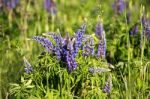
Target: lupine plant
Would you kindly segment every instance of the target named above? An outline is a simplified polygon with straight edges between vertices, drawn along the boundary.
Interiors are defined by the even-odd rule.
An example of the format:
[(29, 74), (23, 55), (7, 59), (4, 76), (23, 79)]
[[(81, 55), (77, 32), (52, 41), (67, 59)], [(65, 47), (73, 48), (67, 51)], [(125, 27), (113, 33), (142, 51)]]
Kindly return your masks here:
[(54, 1), (52, 0), (44, 0), (44, 5), (45, 9), (48, 13), (55, 14), (57, 13), (56, 5)]
[[(90, 78), (94, 76), (100, 77), (97, 75), (101, 73), (106, 73), (111, 71), (109, 67), (107, 62), (101, 62), (102, 65), (103, 63), (103, 67), (95, 66), (88, 61), (87, 58), (89, 57), (93, 57), (93, 61), (98, 62), (99, 62), (96, 57), (105, 59), (106, 51), (106, 44), (105, 35), (103, 29), (103, 27), (96, 26), (96, 34), (100, 41), (104, 41), (100, 47), (99, 45), (102, 43), (98, 44), (98, 49), (97, 48), (98, 54), (94, 53), (94, 39), (91, 35), (91, 37), (87, 39), (87, 36), (84, 36), (84, 35), (86, 31), (86, 26), (87, 25), (83, 24), (80, 29), (77, 30), (76, 34), (72, 37), (66, 36), (66, 38), (62, 38), (62, 36), (56, 33), (54, 33), (50, 32), (45, 34), (46, 37), (40, 36), (33, 36), (35, 37), (31, 38), (40, 44), (45, 48), (47, 53), (41, 58), (39, 59), (39, 63), (35, 66), (31, 66), (27, 59), (24, 59), (25, 67), (25, 72), (24, 79), (31, 80), (33, 82), (29, 84), (35, 87), (32, 87), (34, 88), (29, 90), (32, 92), (37, 90), (34, 89), (41, 88), (42, 88), (40, 92), (41, 94), (40, 98), (41, 97), (49, 97), (46, 95), (52, 92), (57, 96), (57, 91), (59, 92), (58, 96), (60, 97), (67, 98), (80, 97), (86, 97), (92, 92), (82, 92), (85, 88), (90, 91), (92, 87), (98, 87), (94, 90), (101, 90), (100, 93), (96, 91), (95, 96), (97, 92), (97, 94), (101, 94), (105, 97), (106, 96), (105, 92), (109, 94), (110, 94), (112, 86), (110, 82), (111, 79), (109, 77), (109, 83), (108, 80), (103, 90), (102, 87), (105, 85), (101, 86), (98, 85), (94, 82), (88, 82), (87, 83), (88, 79), (83, 77), (85, 76), (89, 76), (89, 78)], [(11, 92), (17, 96), (19, 96), (15, 93), (18, 93), (15, 86), (12, 83), (12, 88)], [(28, 94), (24, 96), (27, 98), (31, 96), (31, 94)], [(80, 85), (81, 83), (79, 82), (85, 82), (85, 85)], [(97, 79), (98, 83), (102, 83), (101, 81)], [(38, 74), (40, 74), (39, 78), (37, 78)], [(82, 58), (83, 62), (79, 61)], [(82, 90), (78, 91), (80, 87)], [(22, 93), (24, 93), (24, 90), (22, 90)], [(65, 93), (66, 91), (70, 93), (67, 95), (69, 93)], [(66, 79), (66, 76), (68, 80), (64, 80)], [(99, 57), (102, 56), (104, 57)]]
[(17, 5), (19, 2), (19, 0), (2, 0), (2, 1), (4, 5), (5, 6), (9, 8), (7, 9), (14, 9)]

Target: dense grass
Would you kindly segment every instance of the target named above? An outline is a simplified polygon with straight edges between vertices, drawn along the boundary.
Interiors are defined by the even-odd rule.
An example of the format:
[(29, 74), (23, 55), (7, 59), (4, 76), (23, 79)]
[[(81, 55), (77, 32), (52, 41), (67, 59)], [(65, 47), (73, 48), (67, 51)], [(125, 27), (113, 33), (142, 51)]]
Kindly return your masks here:
[[(141, 41), (141, 36), (143, 28), (141, 21), (142, 12), (145, 11), (145, 15), (149, 15), (149, 4), (150, 4), (148, 0), (129, 0), (129, 6), (130, 10), (131, 14), (131, 19), (130, 23), (127, 23), (126, 16), (129, 10), (127, 9), (120, 15), (116, 14), (112, 7), (113, 0), (55, 0), (57, 7), (58, 11), (56, 15), (52, 15), (45, 10), (43, 4), (43, 0), (34, 1), (32, 0), (20, 0), (20, 1), (16, 8), (12, 10), (5, 8), (1, 10), (0, 15), (0, 53), (1, 57), (0, 64), (0, 73), (1, 71), (0, 80), (0, 87), (1, 91), (0, 98), (10, 98), (19, 99), (24, 98), (26, 99), (31, 98), (35, 99), (39, 98), (43, 99), (43, 97), (51, 99), (54, 98), (101, 98), (110, 98), (114, 99), (119, 98), (127, 98), (150, 99), (150, 60), (149, 62), (150, 54), (150, 40), (145, 37)], [(89, 57), (85, 58), (82, 55), (82, 51), (80, 50), (76, 58), (78, 65), (77, 69), (71, 73), (68, 72), (64, 63), (60, 63), (55, 56), (51, 55), (47, 53), (43, 56), (39, 58), (41, 54), (45, 49), (31, 39), (34, 35), (42, 35), (47, 32), (55, 32), (60, 33), (64, 38), (67, 31), (72, 37), (79, 27), (85, 22), (87, 26), (85, 34), (89, 34), (93, 36), (95, 41), (95, 50), (97, 50), (98, 39), (95, 35), (95, 27), (99, 18), (103, 19), (104, 28), (106, 35), (107, 48), (106, 55), (106, 59), (99, 59), (94, 56)], [(96, 68), (101, 67), (108, 68), (110, 62), (114, 67), (110, 72), (104, 73), (98, 73), (92, 74), (88, 72), (88, 68), (92, 66)], [(107, 79), (111, 74), (112, 78), (112, 89), (110, 94), (104, 93), (102, 90), (104, 86)], [(26, 74), (24, 71), (24, 65), (23, 60), (24, 56), (28, 60), (35, 70), (30, 74)], [(137, 22), (139, 28), (138, 35), (134, 36), (130, 36), (129, 33), (130, 28)]]

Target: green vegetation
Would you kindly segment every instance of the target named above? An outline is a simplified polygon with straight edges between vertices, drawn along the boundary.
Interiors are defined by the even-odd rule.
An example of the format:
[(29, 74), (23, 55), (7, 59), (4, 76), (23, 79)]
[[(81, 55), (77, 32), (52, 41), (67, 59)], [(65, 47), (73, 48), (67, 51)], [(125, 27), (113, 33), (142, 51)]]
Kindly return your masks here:
[[(113, 99), (122, 99), (126, 98), (133, 99), (150, 99), (150, 40), (149, 34), (150, 32), (149, 14), (150, 16), (149, 7), (150, 2), (147, 0), (128, 0), (124, 0), (124, 7), (122, 12), (118, 13), (117, 5), (113, 5), (115, 0), (52, 0), (54, 3), (53, 7), (57, 12), (47, 12), (44, 7), (44, 0), (20, 0), (17, 4), (15, 8), (11, 9), (2, 3), (3, 7), (0, 7), (0, 58), (0, 98), (5, 99), (58, 99), (56, 98), (68, 99), (73, 98), (78, 99), (82, 98), (89, 99), (106, 99), (104, 98)], [(41, 36), (48, 39), (56, 46), (57, 42), (53, 39), (45, 34), (49, 32), (55, 33), (62, 36), (62, 38), (67, 38), (67, 32), (70, 37), (74, 37), (83, 24), (86, 24), (85, 35), (88, 36), (94, 40), (94, 54), (84, 58), (82, 49), (87, 43), (83, 42), (75, 58), (78, 67), (71, 71), (67, 68), (68, 64), (66, 60), (59, 60), (56, 53), (49, 52), (42, 46), (36, 42), (37, 41), (32, 38), (36, 36)], [(106, 39), (106, 57), (97, 57), (98, 47), (100, 41), (104, 42)], [(103, 25), (105, 35), (101, 38), (96, 35), (96, 27), (99, 22)], [(29, 73), (25, 72), (26, 65), (31, 65), (32, 69)], [(107, 84), (110, 88), (110, 92), (105, 92), (104, 89)], [(73, 39), (68, 37), (68, 42), (70, 42), (74, 44)], [(133, 28), (137, 26), (137, 31)], [(68, 47), (70, 43), (67, 44)]]

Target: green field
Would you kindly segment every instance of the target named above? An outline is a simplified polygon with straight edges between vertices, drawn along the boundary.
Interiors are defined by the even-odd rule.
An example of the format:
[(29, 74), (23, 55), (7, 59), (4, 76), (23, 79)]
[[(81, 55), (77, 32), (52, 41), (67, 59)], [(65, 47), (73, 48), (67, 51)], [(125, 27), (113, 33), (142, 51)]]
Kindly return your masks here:
[[(18, 2), (14, 3), (16, 0), (0, 0), (0, 99), (150, 99), (150, 22), (150, 0), (18, 0)], [(45, 6), (43, 3), (47, 1)], [(50, 1), (50, 5), (48, 5), (48, 1)]]

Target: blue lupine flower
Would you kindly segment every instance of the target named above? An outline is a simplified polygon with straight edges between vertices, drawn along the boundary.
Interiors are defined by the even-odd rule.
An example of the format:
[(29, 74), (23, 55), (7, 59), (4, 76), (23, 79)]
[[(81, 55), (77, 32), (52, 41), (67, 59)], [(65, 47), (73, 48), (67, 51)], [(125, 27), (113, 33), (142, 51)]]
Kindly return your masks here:
[(25, 68), (24, 69), (27, 74), (31, 73), (33, 70), (32, 66), (31, 65), (27, 60), (25, 57), (24, 60)]
[(146, 31), (146, 36), (149, 40), (150, 38), (150, 26), (147, 26)]
[(100, 58), (105, 58), (106, 56), (106, 43), (105, 32), (104, 31), (102, 22), (98, 22), (96, 26), (96, 30), (95, 33), (99, 39), (98, 49), (97, 56), (98, 58), (102, 57)]
[(57, 33), (48, 33), (45, 35), (51, 36), (54, 40), (56, 43), (55, 47), (54, 45), (53, 53), (55, 53), (55, 54), (59, 60), (62, 58), (61, 53), (62, 55), (62, 50), (61, 52), (62, 48), (62, 42), (63, 40), (61, 36), (56, 34)]
[(122, 14), (124, 9), (124, 4), (123, 0), (116, 0), (113, 5), (113, 9), (118, 13), (116, 14)]
[(77, 65), (77, 61), (76, 63), (75, 58), (73, 54), (74, 53), (72, 53), (69, 51), (68, 50), (66, 58), (67, 60), (66, 59), (67, 65), (69, 72), (71, 72), (76, 69)]
[(143, 13), (141, 20), (143, 28), (144, 30), (148, 25), (148, 19)]
[(69, 72), (71, 72), (76, 69), (77, 65), (77, 62), (75, 60), (75, 54), (72, 41), (69, 41), (67, 45), (66, 57), (66, 61)]
[(82, 28), (78, 30), (75, 35), (75, 42), (74, 46), (75, 56), (78, 52), (78, 51), (82, 44), (83, 35), (85, 34), (86, 25), (84, 24), (80, 27)]
[(100, 39), (102, 39), (104, 29), (103, 26), (102, 22), (98, 22), (96, 26), (95, 31), (96, 36)]
[(108, 78), (106, 83), (103, 89), (103, 92), (106, 93), (110, 94), (110, 93), (112, 89), (112, 76), (110, 74), (109, 78)]
[(91, 67), (88, 69), (89, 73), (92, 73), (93, 74), (95, 70), (93, 70), (95, 69)]
[(83, 54), (82, 55), (86, 57), (92, 54), (93, 54), (94, 50), (91, 46), (87, 45), (86, 44), (83, 48)]
[(3, 3), (10, 9), (14, 9), (19, 2), (19, 0), (3, 0)]
[(137, 35), (138, 31), (138, 24), (136, 24), (129, 30), (129, 34), (132, 36)]
[(90, 73), (102, 73), (112, 71), (110, 69), (104, 68), (99, 68), (101, 67), (97, 68), (90, 67), (89, 70)]
[(82, 55), (86, 57), (90, 55), (94, 55), (94, 45), (93, 47), (94, 43), (94, 40), (93, 39), (89, 39), (89, 41), (87, 41), (85, 46), (83, 46), (83, 54)]
[(34, 36), (33, 39), (34, 40), (41, 44), (44, 48), (45, 47), (48, 52), (55, 50), (53, 49), (53, 45), (49, 40), (49, 39), (39, 36)]
[[(71, 72), (76, 69), (77, 65), (77, 63), (75, 59), (75, 57), (78, 51), (82, 44), (82, 39), (85, 32), (86, 26), (84, 25), (86, 24), (82, 25), (81, 29), (79, 29), (75, 36), (76, 37), (70, 38), (67, 34), (67, 38), (63, 39), (61, 36), (54, 33), (49, 33), (45, 35), (50, 36), (51, 36), (56, 43), (56, 44), (53, 45), (49, 40), (49, 39), (43, 37), (37, 36), (33, 37), (34, 41), (35, 40), (44, 46), (47, 50), (49, 53), (50, 51), (55, 55), (56, 55), (58, 59), (66, 63), (67, 67), (69, 72)], [(90, 44), (94, 42), (95, 41), (91, 41)]]
[(51, 13), (52, 14), (56, 14), (57, 12), (56, 5), (53, 0), (45, 0), (44, 2), (44, 6), (47, 12)]
[(61, 39), (63, 38), (61, 36), (56, 34), (57, 33), (48, 33), (47, 35), (52, 37), (56, 43), (55, 47), (54, 45), (54, 49), (53, 53), (58, 57), (56, 58), (60, 59), (66, 63), (68, 71), (71, 72), (76, 69), (77, 65), (77, 62), (75, 60), (74, 45), (73, 47), (75, 38), (70, 39), (72, 38), (69, 37), (69, 33), (65, 39)]
[(99, 58), (106, 58), (106, 40), (102, 41), (101, 39), (98, 45), (98, 49), (97, 56)]

